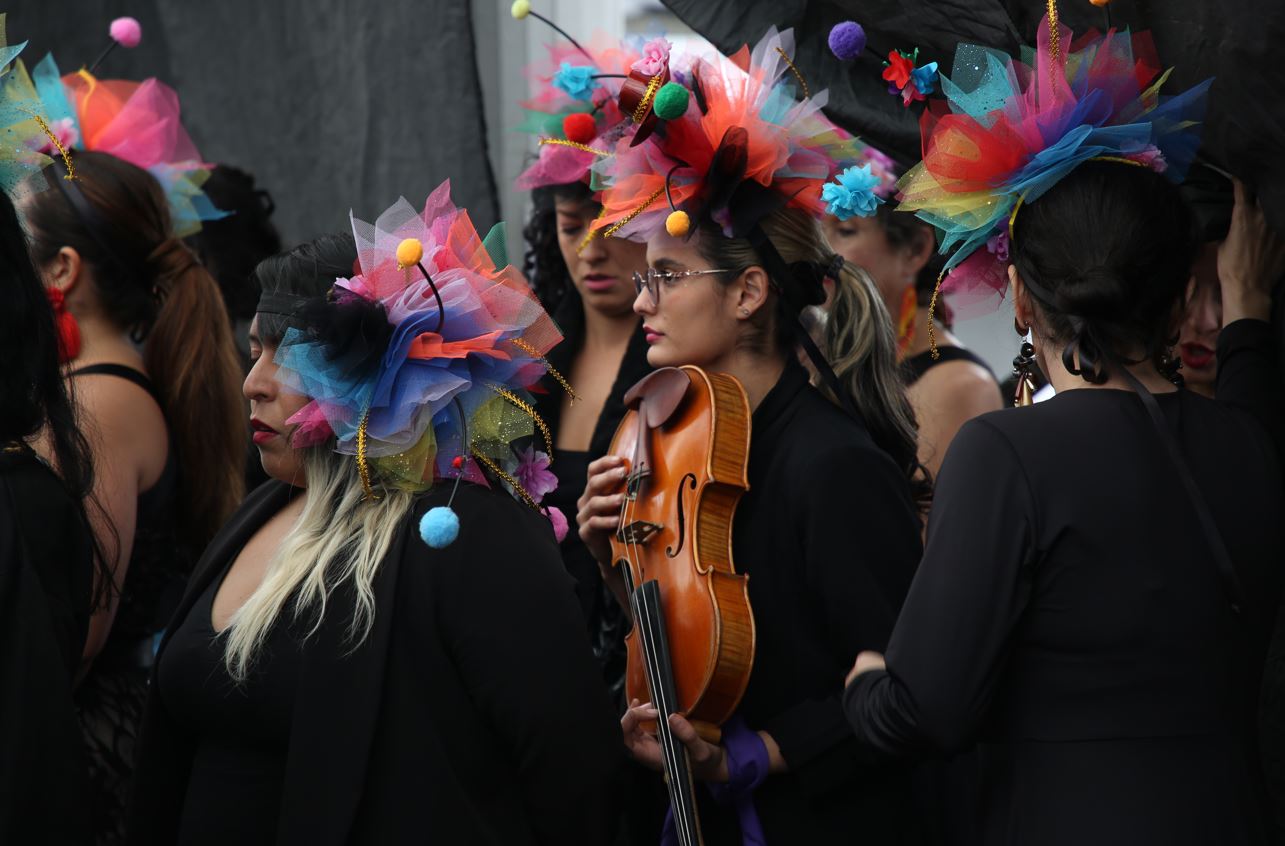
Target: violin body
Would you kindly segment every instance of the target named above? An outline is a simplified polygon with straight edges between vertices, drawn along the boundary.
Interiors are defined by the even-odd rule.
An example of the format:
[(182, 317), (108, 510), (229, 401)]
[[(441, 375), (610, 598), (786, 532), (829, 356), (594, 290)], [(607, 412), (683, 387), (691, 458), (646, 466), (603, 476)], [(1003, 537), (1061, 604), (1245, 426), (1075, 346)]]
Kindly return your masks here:
[[(612, 542), (613, 562), (622, 569), (630, 592), (650, 581), (657, 581), (674, 687), (673, 705), (661, 713), (681, 712), (707, 741), (718, 742), (720, 725), (735, 712), (748, 683), (755, 647), (755, 627), (747, 590), (748, 576), (736, 572), (732, 556), (732, 523), (738, 501), (748, 488), (747, 469), (750, 435), (750, 411), (744, 390), (734, 377), (690, 367), (658, 369), (625, 395), (628, 410), (613, 439), (610, 452), (630, 460), (623, 519)], [(654, 702), (638, 620), (627, 637), (628, 659), (626, 682), (628, 698)]]

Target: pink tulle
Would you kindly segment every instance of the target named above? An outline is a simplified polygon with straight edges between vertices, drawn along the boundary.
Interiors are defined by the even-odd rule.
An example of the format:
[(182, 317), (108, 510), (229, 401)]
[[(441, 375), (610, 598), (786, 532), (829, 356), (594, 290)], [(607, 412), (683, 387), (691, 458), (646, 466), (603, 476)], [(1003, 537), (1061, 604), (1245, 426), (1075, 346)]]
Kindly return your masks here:
[(145, 169), (166, 163), (193, 170), (203, 167), (200, 153), (181, 124), (179, 100), (174, 90), (153, 78), (140, 83), (114, 80), (99, 80), (86, 72), (63, 76), (64, 85), (77, 113), (85, 148), (109, 153)]

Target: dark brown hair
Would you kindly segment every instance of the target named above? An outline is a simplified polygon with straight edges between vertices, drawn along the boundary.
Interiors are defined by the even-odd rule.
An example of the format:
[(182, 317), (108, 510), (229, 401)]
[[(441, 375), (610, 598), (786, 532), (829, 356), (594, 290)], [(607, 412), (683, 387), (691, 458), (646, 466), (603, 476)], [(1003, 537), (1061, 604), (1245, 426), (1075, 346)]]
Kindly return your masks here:
[(144, 364), (158, 391), (175, 446), (181, 474), (178, 533), (180, 540), (200, 550), (236, 507), (242, 495), (245, 427), (239, 393), (240, 367), (219, 288), (194, 255), (173, 233), (167, 200), (158, 182), (147, 172), (111, 155), (94, 152), (75, 153), (76, 188), (92, 208), (93, 221), (86, 221), (69, 202), (65, 187), (53, 187), (35, 194), (26, 210), (33, 257), (40, 266), (52, 261), (63, 247), (72, 247), (92, 270), (97, 297), (105, 315), (143, 345)]

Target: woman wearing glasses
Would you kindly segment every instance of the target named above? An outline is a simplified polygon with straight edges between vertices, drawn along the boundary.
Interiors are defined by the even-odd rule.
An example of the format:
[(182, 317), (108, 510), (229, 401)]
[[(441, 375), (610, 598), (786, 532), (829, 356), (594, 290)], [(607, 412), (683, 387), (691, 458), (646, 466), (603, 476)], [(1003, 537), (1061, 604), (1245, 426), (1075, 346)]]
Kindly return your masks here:
[[(725, 802), (701, 804), (700, 814), (705, 843), (779, 842), (844, 843), (859, 828), (874, 843), (900, 843), (911, 825), (905, 780), (860, 750), (840, 707), (843, 677), (859, 644), (886, 642), (920, 554), (919, 523), (911, 492), (916, 448), (912, 419), (896, 368), (896, 349), (890, 320), (868, 276), (832, 253), (818, 227), (821, 209), (804, 198), (820, 196), (820, 177), (807, 186), (789, 159), (809, 121), (797, 120), (788, 127), (737, 124), (718, 132), (688, 131), (691, 124), (756, 113), (755, 109), (719, 98), (758, 97), (759, 77), (708, 62), (698, 72), (703, 81), (724, 73), (735, 79), (705, 86), (702, 105), (634, 149), (643, 154), (618, 153), (599, 225), (647, 243), (648, 271), (637, 276), (634, 310), (641, 316), (652, 367), (691, 365), (735, 376), (745, 388), (752, 414), (747, 491), (734, 514), (732, 550), (736, 570), (749, 575), (748, 590), (756, 627), (756, 649), (750, 679), (736, 716), (724, 726), (724, 745), (706, 744), (680, 716), (670, 724), (687, 745), (696, 779), (714, 784)], [(824, 301), (827, 287), (833, 285), (832, 319), (863, 322), (867, 330), (853, 347), (826, 350), (829, 358), (844, 361), (844, 399), (813, 385), (798, 358), (801, 308)], [(623, 600), (623, 584), (611, 564), (609, 539), (617, 529), (627, 468), (623, 459), (609, 456), (593, 462), (579, 508), (580, 534)], [(626, 744), (635, 758), (660, 770), (659, 746), (639, 725), (657, 714), (648, 703), (634, 703), (621, 722)], [(739, 184), (718, 184), (723, 174), (673, 166), (672, 161), (719, 161), (750, 161)], [(737, 237), (730, 237), (720, 223), (748, 208), (771, 210), (752, 221), (738, 220)], [(677, 210), (656, 212), (648, 197), (667, 182)], [(719, 153), (693, 148), (710, 138), (723, 138)], [(769, 144), (785, 144), (779, 156), (759, 155)]]

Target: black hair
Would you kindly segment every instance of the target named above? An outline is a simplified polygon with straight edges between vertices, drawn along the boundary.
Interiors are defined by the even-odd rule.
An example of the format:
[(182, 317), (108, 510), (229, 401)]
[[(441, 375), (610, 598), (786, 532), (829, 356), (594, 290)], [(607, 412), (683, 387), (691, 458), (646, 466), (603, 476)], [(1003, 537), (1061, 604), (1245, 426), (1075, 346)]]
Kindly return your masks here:
[(522, 233), (527, 246), (523, 261), (523, 271), (530, 283), (534, 292), (547, 311), (553, 314), (565, 301), (569, 306), (579, 300), (579, 294), (573, 283), (559, 246), (555, 205), (560, 200), (587, 202), (592, 198), (592, 192), (586, 184), (578, 182), (541, 187), (532, 192), (533, 210)]
[(229, 212), (229, 216), (204, 222), (200, 231), (186, 240), (217, 282), (230, 317), (234, 320), (250, 320), (254, 315), (259, 293), (253, 281), (253, 270), (260, 261), (281, 251), (282, 247), (280, 234), (270, 219), (276, 206), (267, 191), (257, 188), (253, 174), (225, 164), (217, 164), (201, 187), (203, 191), (218, 209)]
[[(290, 296), (306, 299), (322, 300), (329, 293), (337, 278), (353, 277), (357, 254), (354, 238), (349, 234), (324, 235), (261, 261), (254, 271), (253, 278), (263, 293)], [(258, 335), (264, 343), (275, 346), (279, 344), (287, 329), (295, 324), (289, 316), (261, 311), (258, 315)]]
[[(1177, 186), (1161, 175), (1146, 168), (1119, 163), (1090, 161), (1080, 166), (1040, 198), (1019, 208), (1009, 253), (1044, 317), (1044, 332), (1066, 343), (1062, 358), (1069, 370), (1098, 385), (1106, 380), (1111, 360), (1133, 363), (1148, 359), (1158, 363), (1173, 340), (1175, 321), (1183, 300), (1197, 246), (1192, 217)], [(1140, 349), (1143, 358), (1128, 357)]]
[[(21, 444), (42, 433), (47, 438), (55, 471), (69, 494), (78, 501), (89, 537), (95, 538), (87, 518), (88, 506), (98, 507), (91, 496), (95, 477), (92, 451), (77, 422), (75, 410), (59, 365), (59, 340), (50, 303), (32, 263), (17, 213), (7, 193), (0, 191), (0, 275), (6, 286), (5, 307), (0, 309), (0, 355), (5, 363), (0, 369), (0, 445)], [(94, 566), (96, 570), (94, 607), (104, 607), (113, 587), (108, 558), (102, 545), (94, 538)]]

